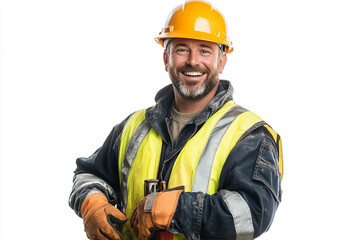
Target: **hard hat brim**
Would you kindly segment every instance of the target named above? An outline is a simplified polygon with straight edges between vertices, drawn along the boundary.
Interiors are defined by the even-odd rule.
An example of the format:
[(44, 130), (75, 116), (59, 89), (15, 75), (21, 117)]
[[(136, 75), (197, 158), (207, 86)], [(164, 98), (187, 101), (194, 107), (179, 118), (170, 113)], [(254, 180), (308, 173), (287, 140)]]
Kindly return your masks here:
[(226, 53), (230, 53), (233, 51), (232, 42), (230, 41), (222, 41), (220, 42), (218, 37), (213, 36), (209, 34), (200, 32), (195, 37), (193, 33), (191, 36), (190, 36), (186, 34), (173, 32), (172, 33), (160, 34), (160, 36), (155, 38), (155, 41), (163, 47), (164, 47), (164, 39), (171, 38), (179, 38), (190, 39), (207, 41), (216, 43), (221, 44), (226, 46), (224, 52)]

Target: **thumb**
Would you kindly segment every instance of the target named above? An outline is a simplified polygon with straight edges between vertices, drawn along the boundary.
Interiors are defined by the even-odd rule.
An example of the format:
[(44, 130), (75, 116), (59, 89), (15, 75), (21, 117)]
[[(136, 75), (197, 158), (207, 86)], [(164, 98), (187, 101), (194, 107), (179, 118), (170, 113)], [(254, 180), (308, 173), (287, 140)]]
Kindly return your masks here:
[(119, 235), (121, 240), (123, 239), (121, 234), (120, 229), (121, 225), (124, 224), (127, 220), (128, 219), (122, 220), (116, 217), (111, 214), (108, 214), (107, 216), (107, 220), (109, 224), (118, 234)]

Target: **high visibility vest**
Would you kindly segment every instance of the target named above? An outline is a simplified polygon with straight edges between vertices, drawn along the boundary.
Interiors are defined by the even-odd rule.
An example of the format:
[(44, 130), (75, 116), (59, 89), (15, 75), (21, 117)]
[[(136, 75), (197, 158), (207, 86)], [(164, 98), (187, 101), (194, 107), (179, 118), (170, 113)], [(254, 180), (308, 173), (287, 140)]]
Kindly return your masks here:
[[(246, 136), (248, 132), (260, 126), (265, 126), (270, 132), (278, 145), (279, 151), (279, 168), (281, 176), (283, 172), (281, 142), (279, 135), (273, 130), (259, 117), (255, 114), (229, 101), (223, 107), (210, 117), (192, 138), (191, 137), (180, 152), (174, 164), (168, 183), (168, 188), (172, 188), (178, 186), (185, 186), (185, 192), (197, 192), (199, 191), (210, 194), (214, 194), (218, 187), (221, 172), (228, 155), (235, 145), (241, 138)], [(134, 209), (139, 201), (143, 198), (145, 194), (144, 180), (157, 179), (162, 145), (162, 139), (155, 131), (145, 119), (145, 109), (134, 113), (125, 125), (122, 133), (119, 152), (119, 163), (120, 199), (122, 211), (130, 218)], [(122, 230), (125, 239), (136, 239), (131, 230), (129, 221), (127, 221)], [(176, 234), (173, 239), (186, 239), (182, 234)]]

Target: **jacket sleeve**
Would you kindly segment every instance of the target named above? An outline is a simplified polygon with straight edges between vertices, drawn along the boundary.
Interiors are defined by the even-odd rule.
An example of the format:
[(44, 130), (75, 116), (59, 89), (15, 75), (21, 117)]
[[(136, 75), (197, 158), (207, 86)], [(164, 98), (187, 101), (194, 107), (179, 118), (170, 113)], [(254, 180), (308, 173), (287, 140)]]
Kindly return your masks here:
[(278, 164), (278, 150), (270, 134), (265, 127), (260, 127), (252, 132), (244, 139), (239, 142), (229, 155), (223, 167), (217, 192), (212, 195), (196, 192), (188, 192), (182, 193), (179, 199), (178, 205), (169, 230), (175, 233), (183, 233), (189, 239), (254, 239), (267, 231), (271, 224), (276, 210), (280, 201), (281, 194), (280, 183), (280, 176)]
[(119, 190), (118, 159), (118, 152), (121, 133), (124, 125), (129, 117), (121, 123), (115, 126), (111, 131), (102, 146), (98, 149), (88, 158), (82, 157), (76, 160), (77, 169), (74, 171), (73, 186), (69, 199), (69, 206), (74, 210), (77, 215), (81, 217), (80, 209), (83, 202), (88, 195), (97, 192), (103, 192), (107, 197), (110, 203), (116, 204), (119, 195), (118, 188)]

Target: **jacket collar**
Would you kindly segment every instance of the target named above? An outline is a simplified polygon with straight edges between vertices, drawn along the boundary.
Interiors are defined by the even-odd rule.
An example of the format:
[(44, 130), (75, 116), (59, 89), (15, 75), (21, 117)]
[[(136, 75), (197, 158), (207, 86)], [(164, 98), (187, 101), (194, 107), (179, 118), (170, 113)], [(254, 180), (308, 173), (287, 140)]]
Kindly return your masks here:
[[(168, 132), (166, 131), (166, 118), (170, 116), (170, 111), (173, 104), (174, 98), (174, 94), (172, 84), (170, 84), (163, 88), (157, 93), (155, 97), (156, 105), (147, 109), (145, 115), (147, 120), (158, 133), (164, 138), (164, 131)], [(194, 124), (199, 125), (203, 123), (213, 114), (221, 108), (224, 104), (230, 100), (232, 100), (233, 88), (230, 81), (224, 80), (220, 80), (219, 87), (217, 91), (215, 96), (203, 110), (194, 118), (188, 124)]]

